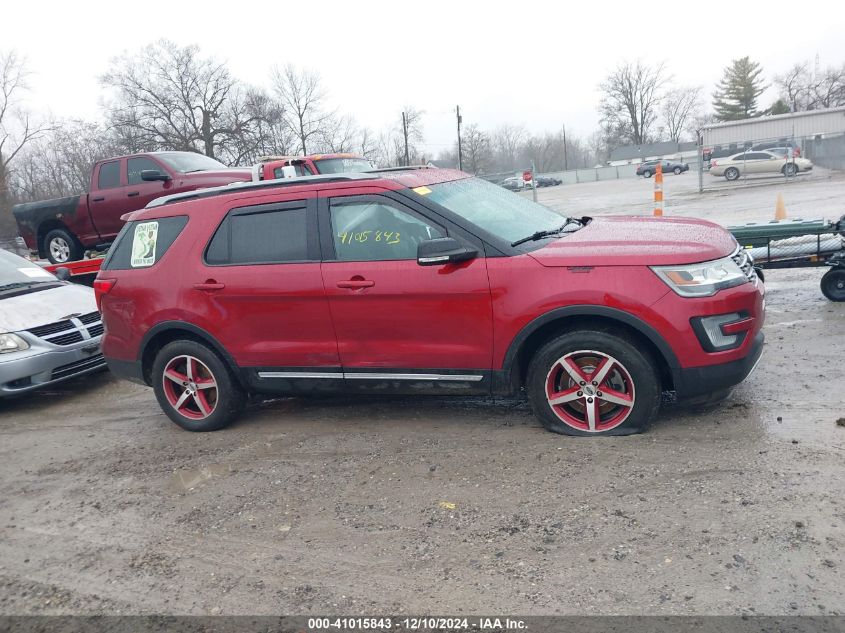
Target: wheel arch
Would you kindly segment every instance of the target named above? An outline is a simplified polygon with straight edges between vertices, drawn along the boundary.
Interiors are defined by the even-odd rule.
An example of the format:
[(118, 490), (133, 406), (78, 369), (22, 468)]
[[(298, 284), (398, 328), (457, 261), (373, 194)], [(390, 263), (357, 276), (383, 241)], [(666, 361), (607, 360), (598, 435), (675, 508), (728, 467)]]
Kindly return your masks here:
[(530, 360), (534, 353), (547, 341), (565, 331), (581, 327), (612, 329), (622, 332), (645, 346), (656, 359), (663, 389), (670, 390), (674, 388), (674, 375), (680, 367), (678, 360), (671, 348), (655, 329), (637, 317), (618, 309), (602, 306), (583, 305), (558, 308), (539, 316), (522, 328), (512, 341), (506, 353), (502, 369), (500, 384), (494, 386), (495, 391), (514, 393), (524, 385)]
[(179, 321), (166, 321), (158, 324), (149, 330), (143, 338), (140, 346), (139, 359), (143, 379), (148, 386), (152, 384), (151, 378), (152, 366), (156, 356), (163, 347), (169, 343), (178, 340), (191, 340), (209, 347), (229, 366), (231, 373), (240, 384), (240, 373), (234, 360), (222, 344), (213, 336), (202, 328), (190, 323)]
[(46, 238), (48, 233), (55, 229), (62, 229), (66, 231), (75, 239), (76, 239), (73, 233), (65, 223), (55, 218), (50, 218), (39, 223), (36, 232), (36, 241), (39, 257), (46, 259), (47, 255)]

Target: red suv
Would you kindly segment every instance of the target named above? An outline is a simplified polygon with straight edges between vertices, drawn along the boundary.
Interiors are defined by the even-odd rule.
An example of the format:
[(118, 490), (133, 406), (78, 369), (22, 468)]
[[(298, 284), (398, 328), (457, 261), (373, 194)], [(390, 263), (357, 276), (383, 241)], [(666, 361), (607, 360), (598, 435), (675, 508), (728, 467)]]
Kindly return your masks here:
[(679, 399), (718, 400), (750, 373), (762, 353), (764, 290), (749, 258), (727, 231), (707, 221), (641, 217), (567, 218), (492, 184), (455, 170), (405, 169), (229, 185), (160, 198), (132, 214), (111, 249), (94, 285), (106, 328), (102, 350), (114, 374), (152, 386), (162, 408), (175, 423), (190, 431), (213, 431), (230, 423), (241, 411), (249, 393), (316, 394), (347, 391), (374, 394), (514, 394), (524, 387), (541, 422), (551, 431), (576, 435), (620, 435), (639, 431), (657, 414), (663, 390), (675, 391)]

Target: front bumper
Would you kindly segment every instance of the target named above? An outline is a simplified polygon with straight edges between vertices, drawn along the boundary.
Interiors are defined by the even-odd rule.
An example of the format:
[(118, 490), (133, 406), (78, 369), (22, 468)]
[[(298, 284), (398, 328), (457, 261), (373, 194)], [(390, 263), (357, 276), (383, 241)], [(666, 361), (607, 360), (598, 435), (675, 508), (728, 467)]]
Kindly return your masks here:
[(102, 370), (106, 365), (100, 349), (100, 336), (71, 347), (59, 349), (45, 349), (47, 345), (35, 345), (28, 350), (0, 355), (0, 397), (22, 393), (57, 383), (70, 378)]
[(764, 345), (764, 333), (760, 330), (752, 341), (747, 355), (740, 359), (720, 364), (687, 368), (675, 368), (673, 372), (673, 381), (678, 400), (711, 393), (735, 386), (747, 378), (755, 368), (761, 357)]

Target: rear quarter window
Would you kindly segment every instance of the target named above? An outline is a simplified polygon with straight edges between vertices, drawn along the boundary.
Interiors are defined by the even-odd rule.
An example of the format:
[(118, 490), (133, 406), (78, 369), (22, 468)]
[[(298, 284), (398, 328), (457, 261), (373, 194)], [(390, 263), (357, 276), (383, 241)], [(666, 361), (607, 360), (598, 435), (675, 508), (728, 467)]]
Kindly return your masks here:
[(103, 270), (124, 270), (148, 268), (156, 264), (167, 251), (184, 228), (188, 221), (188, 216), (176, 216), (164, 218), (147, 220), (126, 223), (110, 248), (102, 267)]

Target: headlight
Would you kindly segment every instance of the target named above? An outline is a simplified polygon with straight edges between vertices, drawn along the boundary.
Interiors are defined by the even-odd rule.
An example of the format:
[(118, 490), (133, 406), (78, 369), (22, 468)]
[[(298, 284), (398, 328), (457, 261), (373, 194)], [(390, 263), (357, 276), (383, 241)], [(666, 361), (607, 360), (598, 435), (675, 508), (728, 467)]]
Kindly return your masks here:
[(30, 347), (28, 343), (18, 335), (11, 333), (6, 333), (4, 334), (0, 334), (0, 354), (25, 350)]
[(729, 256), (721, 259), (697, 264), (674, 266), (651, 267), (654, 272), (678, 294), (685, 297), (702, 297), (711, 296), (722, 289), (740, 285), (748, 280), (744, 273)]

